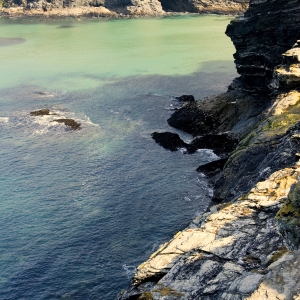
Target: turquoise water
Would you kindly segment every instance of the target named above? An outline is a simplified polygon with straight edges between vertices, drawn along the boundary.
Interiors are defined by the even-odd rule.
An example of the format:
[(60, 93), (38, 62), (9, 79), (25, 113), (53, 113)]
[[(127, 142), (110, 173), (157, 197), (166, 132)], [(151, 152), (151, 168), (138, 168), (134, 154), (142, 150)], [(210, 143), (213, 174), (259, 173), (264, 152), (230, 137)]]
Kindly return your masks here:
[[(126, 287), (135, 267), (148, 257), (158, 246), (187, 224), (190, 219), (206, 208), (211, 191), (204, 177), (195, 171), (196, 167), (215, 158), (215, 154), (205, 150), (186, 156), (180, 151), (171, 153), (158, 146), (151, 138), (151, 132), (161, 130), (177, 132), (165, 123), (173, 107), (179, 104), (172, 97), (184, 94), (193, 94), (197, 99), (224, 91), (235, 74), (232, 56), (234, 50), (230, 41), (223, 33), (230, 19), (226, 17), (208, 16), (197, 17), (183, 16), (171, 18), (121, 20), (52, 20), (48, 21), (0, 19), (0, 129), (1, 133), (0, 164), (0, 228), (0, 299), (113, 299), (120, 290)], [(72, 118), (83, 124), (80, 131), (67, 130), (63, 125), (51, 121), (58, 116)], [(30, 111), (46, 107), (51, 109), (57, 116), (30, 117)], [(180, 133), (185, 140), (191, 139), (189, 135)]]

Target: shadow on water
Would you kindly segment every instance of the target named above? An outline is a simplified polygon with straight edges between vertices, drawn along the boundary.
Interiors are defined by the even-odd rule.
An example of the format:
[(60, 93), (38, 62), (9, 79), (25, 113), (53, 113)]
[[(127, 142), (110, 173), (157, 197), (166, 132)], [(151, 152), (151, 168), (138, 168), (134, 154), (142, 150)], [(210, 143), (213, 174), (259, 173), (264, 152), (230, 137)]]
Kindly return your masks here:
[[(191, 93), (198, 99), (225, 91), (236, 73), (231, 61), (201, 63), (198, 71), (191, 74), (176, 76), (150, 75), (116, 78), (82, 75), (81, 79), (90, 78), (99, 82), (98, 87), (69, 92), (53, 90), (37, 86), (21, 86), (11, 89), (0, 89), (1, 97), (18, 103), (18, 110), (33, 110), (41, 107), (58, 105), (76, 113), (84, 113), (105, 132), (103, 140), (96, 135), (87, 138), (82, 132), (74, 133), (75, 139), (55, 140), (42, 136), (43, 145), (38, 144), (33, 155), (22, 162), (24, 146), (18, 146), (12, 151), (3, 174), (7, 180), (13, 179), (19, 183), (14, 189), (24, 190), (20, 202), (14, 209), (18, 218), (8, 219), (5, 224), (13, 230), (3, 240), (16, 250), (11, 256), (5, 256), (7, 261), (19, 260), (18, 264), (9, 265), (2, 280), (0, 295), (8, 299), (114, 299), (118, 291), (128, 284), (128, 272), (148, 257), (154, 247), (171, 237), (180, 227), (184, 227), (197, 211), (205, 210), (208, 199), (208, 188), (195, 170), (199, 163), (207, 158), (195, 155), (191, 156), (165, 151), (151, 139), (151, 133), (157, 129), (176, 131), (166, 125), (166, 121), (171, 112), (172, 97)], [(107, 140), (110, 144), (108, 156), (102, 157), (98, 151)], [(3, 111), (12, 111), (10, 101), (3, 103)], [(31, 142), (38, 142), (32, 137), (25, 147), (32, 147)], [(13, 169), (22, 171), (11, 174), (12, 164), (17, 164)], [(27, 188), (35, 182), (39, 182), (39, 187)], [(34, 194), (37, 203), (31, 200)], [(27, 209), (19, 210), (19, 206)]]
[(17, 45), (25, 42), (26, 40), (22, 38), (10, 38), (0, 37), (0, 47), (9, 46)]
[[(146, 75), (132, 76), (120, 78), (114, 77), (106, 77), (94, 75), (81, 75), (81, 80), (90, 79), (99, 83), (99, 87), (83, 89), (77, 92), (58, 91), (54, 91), (50, 89), (38, 86), (30, 85), (22, 85), (18, 87), (5, 89), (0, 90), (0, 96), (17, 100), (22, 100), (22, 102), (30, 102), (35, 99), (37, 104), (41, 104), (45, 101), (49, 102), (58, 100), (63, 101), (63, 97), (67, 102), (71, 98), (78, 98), (98, 93), (98, 97), (102, 98), (103, 95), (111, 90), (113, 91), (118, 90), (117, 96), (133, 96), (139, 94), (152, 94), (169, 97), (178, 96), (185, 94), (192, 94), (195, 98), (199, 100), (205, 97), (220, 93), (225, 92), (232, 79), (238, 75), (232, 61), (210, 61), (200, 64), (197, 71), (193, 73), (185, 75)], [(69, 74), (63, 76), (70, 78), (76, 78), (78, 74)]]

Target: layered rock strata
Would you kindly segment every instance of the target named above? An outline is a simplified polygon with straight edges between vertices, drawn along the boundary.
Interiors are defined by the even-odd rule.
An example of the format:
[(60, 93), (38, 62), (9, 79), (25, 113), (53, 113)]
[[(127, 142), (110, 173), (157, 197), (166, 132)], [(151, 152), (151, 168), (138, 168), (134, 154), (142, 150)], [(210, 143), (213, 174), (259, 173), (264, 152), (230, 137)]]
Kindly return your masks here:
[[(300, 299), (300, 253), (299, 249), (300, 245), (300, 182), (300, 83), (299, 79), (300, 57), (299, 47), (300, 1), (266, 0), (261, 1), (251, 0), (249, 9), (244, 16), (235, 20), (228, 26), (227, 33), (232, 39), (237, 49), (235, 60), (240, 77), (234, 80), (227, 93), (199, 101), (185, 103), (168, 121), (170, 125), (190, 133), (194, 136), (227, 132), (239, 137), (239, 143), (226, 162), (221, 173), (213, 173), (214, 193), (213, 200), (222, 203), (210, 207), (209, 211), (194, 219), (187, 228), (179, 232), (168, 242), (164, 244), (143, 263), (137, 269), (130, 287), (119, 295), (117, 299), (162, 299), (166, 300), (181, 299), (252, 299), (276, 299), (285, 300)], [(223, 165), (216, 164), (218, 169)]]
[(293, 45), (300, 36), (300, 7), (298, 1), (278, 0), (269, 1), (271, 0), (255, 1), (250, 1), (250, 7), (243, 16), (231, 22), (227, 29), (226, 33), (232, 40), (237, 50), (234, 56), (237, 70), (241, 77), (233, 82), (231, 86), (234, 89), (240, 89), (256, 93), (269, 92), (271, 91), (270, 83), (273, 77), (273, 71), (275, 66), (279, 65), (282, 61), (282, 54), (292, 47)]
[[(219, 204), (211, 207), (209, 212), (199, 216), (192, 221), (189, 227), (178, 233), (168, 242), (164, 244), (144, 263), (139, 266), (133, 280), (134, 285), (138, 285), (138, 289), (126, 292), (118, 299), (130, 299), (134, 295), (141, 295), (141, 300), (144, 293), (151, 293), (151, 299), (227, 299), (268, 299), (266, 298), (253, 298), (253, 294), (260, 285), (269, 292), (268, 283), (270, 272), (278, 272), (278, 259), (281, 258), (281, 266), (287, 261), (291, 260), (291, 256), (300, 259), (299, 252), (291, 253), (286, 247), (280, 232), (280, 228), (274, 218), (277, 212), (287, 198), (291, 186), (298, 181), (300, 173), (300, 165), (296, 164), (293, 168), (287, 168), (273, 173), (267, 180), (257, 183), (251, 191), (236, 203)], [(288, 274), (280, 273), (282, 280), (272, 293), (277, 295), (281, 293), (283, 297), (288, 297), (300, 291), (300, 272), (297, 265), (291, 265), (295, 278), (289, 278)], [(292, 282), (293, 286), (288, 290), (281, 291), (285, 282)], [(155, 278), (157, 282), (149, 282)]]

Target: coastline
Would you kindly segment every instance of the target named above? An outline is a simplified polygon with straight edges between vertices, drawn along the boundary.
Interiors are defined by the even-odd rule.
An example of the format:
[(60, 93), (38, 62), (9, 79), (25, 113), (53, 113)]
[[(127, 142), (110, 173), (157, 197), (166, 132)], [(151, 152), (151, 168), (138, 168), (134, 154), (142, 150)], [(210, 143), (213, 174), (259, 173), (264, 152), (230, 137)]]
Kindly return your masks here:
[(217, 15), (230, 16), (234, 17), (240, 14), (228, 14), (212, 12), (201, 13), (181, 12), (166, 12), (158, 14), (127, 14), (120, 12), (110, 10), (104, 7), (85, 7), (68, 8), (62, 9), (53, 9), (49, 11), (44, 11), (41, 9), (24, 10), (24, 9), (20, 7), (12, 8), (0, 8), (0, 18), (9, 18), (24, 19), (33, 18), (48, 19), (72, 18), (76, 19), (83, 18), (115, 19), (131, 19), (136, 18), (169, 17), (191, 15), (197, 16), (210, 15)]
[(238, 145), (231, 153), (222, 168), (214, 165), (210, 179), (214, 187), (214, 194), (211, 205), (207, 211), (193, 220), (188, 227), (180, 231), (169, 241), (163, 244), (145, 262), (138, 266), (127, 290), (121, 291), (117, 297), (118, 300), (227, 299), (258, 299), (300, 299), (300, 271), (298, 267), (300, 239), (299, 231), (300, 227), (300, 165), (299, 161), (300, 153), (300, 42), (298, 38), (300, 5), (293, 3), (287, 3), (281, 0), (260, 2), (252, 0), (244, 17), (237, 18), (230, 23), (226, 32), (232, 40), (236, 48), (235, 61), (238, 72), (241, 76), (232, 82), (227, 93), (197, 101), (188, 101), (168, 119), (169, 125), (197, 136), (219, 135), (229, 132), (239, 139)]

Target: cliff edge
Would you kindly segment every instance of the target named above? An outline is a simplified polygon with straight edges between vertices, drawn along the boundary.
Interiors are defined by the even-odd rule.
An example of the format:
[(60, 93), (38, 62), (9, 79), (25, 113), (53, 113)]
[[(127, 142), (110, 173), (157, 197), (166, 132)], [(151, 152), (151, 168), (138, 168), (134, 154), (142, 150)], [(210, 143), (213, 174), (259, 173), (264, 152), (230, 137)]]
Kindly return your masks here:
[(231, 38), (236, 48), (235, 61), (240, 77), (235, 79), (226, 93), (198, 101), (186, 102), (167, 122), (172, 126), (190, 133), (195, 137), (228, 133), (234, 135), (239, 141), (236, 147), (225, 160), (224, 166), (220, 171), (212, 172), (211, 180), (215, 188), (210, 209), (205, 213), (192, 220), (189, 226), (175, 235), (172, 239), (164, 244), (143, 263), (137, 269), (129, 288), (118, 295), (118, 300), (133, 299), (143, 300), (150, 299), (236, 299), (300, 299), (300, 232), (300, 101), (300, 2), (283, 0), (251, 0), (247, 12), (230, 23), (226, 32)]

